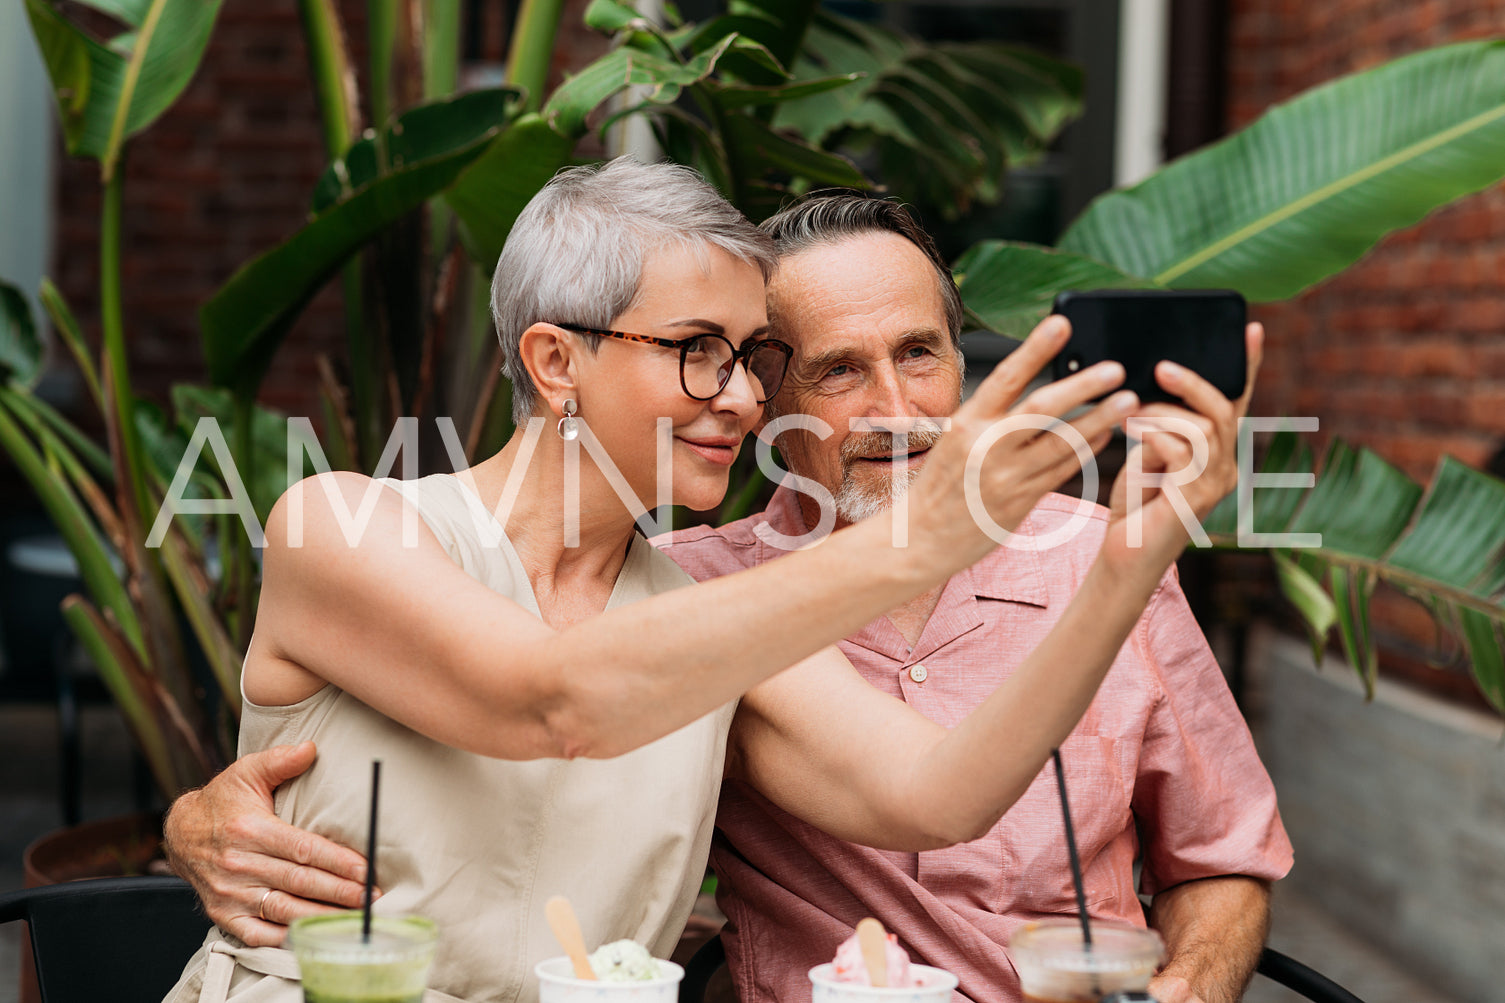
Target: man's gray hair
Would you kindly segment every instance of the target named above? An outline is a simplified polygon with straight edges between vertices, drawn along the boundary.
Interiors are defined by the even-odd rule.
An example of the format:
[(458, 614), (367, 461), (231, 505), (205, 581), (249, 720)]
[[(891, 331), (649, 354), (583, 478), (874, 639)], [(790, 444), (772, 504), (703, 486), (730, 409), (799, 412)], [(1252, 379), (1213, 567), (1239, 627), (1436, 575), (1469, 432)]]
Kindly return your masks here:
[[(761, 224), (762, 229), (773, 237), (778, 256), (782, 258), (821, 245), (829, 245), (851, 237), (884, 232), (893, 233), (911, 242), (929, 259), (937, 275), (948, 327), (954, 345), (960, 355), (963, 318), (962, 302), (950, 269), (933, 240), (904, 205), (894, 200), (848, 189), (831, 189), (814, 192), (795, 201)], [(777, 318), (770, 316), (775, 336), (779, 336)]]
[[(653, 252), (673, 242), (691, 249), (704, 262), (708, 245), (760, 268), (766, 281), (776, 266), (772, 241), (690, 168), (666, 163), (646, 165), (622, 156), (604, 165), (565, 168), (531, 199), (515, 222), (498, 261), (492, 285), (491, 306), (503, 354), (503, 367), (513, 386), (513, 418), (520, 424), (533, 413), (539, 393), (520, 356), (520, 336), (534, 323), (568, 324), (605, 329), (637, 299), (644, 261)], [(578, 334), (593, 352), (601, 339)]]

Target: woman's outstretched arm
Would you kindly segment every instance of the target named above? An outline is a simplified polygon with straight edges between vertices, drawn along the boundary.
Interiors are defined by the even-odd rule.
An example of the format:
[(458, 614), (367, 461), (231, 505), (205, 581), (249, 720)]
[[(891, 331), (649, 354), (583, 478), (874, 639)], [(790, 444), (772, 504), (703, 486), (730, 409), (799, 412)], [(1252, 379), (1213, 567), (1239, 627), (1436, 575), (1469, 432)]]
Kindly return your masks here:
[[(289, 703), (331, 682), (380, 712), (440, 742), (484, 755), (510, 759), (619, 755), (682, 727), (970, 564), (995, 547), (970, 513), (962, 485), (973, 444), (997, 421), (1020, 411), (1060, 418), (1120, 383), (1123, 370), (1108, 362), (1036, 391), (1015, 406), (1022, 390), (1066, 340), (1065, 321), (1047, 321), (985, 381), (935, 448), (911, 493), (908, 547), (895, 548), (889, 516), (879, 515), (833, 535), (821, 545), (754, 569), (608, 611), (557, 630), (465, 574), (420, 524), (418, 546), (403, 546), (401, 496), (384, 489), (369, 529), (353, 548), (324, 492), (302, 481), (303, 546), (286, 545), (287, 497), (269, 519), (262, 604), (246, 672), (246, 695), (256, 703)], [(1073, 474), (1080, 463), (1061, 435), (1009, 435), (991, 448), (976, 475), (992, 521), (1013, 529), (1045, 493)], [(1135, 402), (1131, 393), (1108, 398), (1071, 422), (1088, 442), (1100, 447)], [(370, 483), (358, 474), (330, 475), (352, 510)]]
[[(1172, 418), (1207, 445), (1205, 467), (1196, 479), (1179, 485), (1181, 502), (1168, 491), (1147, 491), (1141, 506), (1127, 498), (1134, 457), (1115, 485), (1104, 540), (1094, 563), (1059, 621), (1005, 682), (955, 728), (947, 730), (866, 683), (837, 650), (823, 652), (752, 690), (740, 705), (729, 745), (728, 774), (751, 784), (773, 802), (838, 837), (886, 849), (915, 851), (968, 841), (983, 836), (1029, 787), (1053, 749), (1063, 742), (1091, 702), (1102, 679), (1189, 538), (1181, 510), (1202, 519), (1236, 483), (1237, 422), (1246, 412), (1260, 356), (1262, 331), (1252, 324), (1248, 336), (1251, 380), (1244, 396), (1231, 403), (1209, 384), (1185, 370), (1160, 370), (1162, 386), (1186, 400), (1188, 409), (1157, 404), (1140, 409), (1145, 419)], [(1138, 459), (1143, 474), (1172, 474), (1192, 464), (1194, 449), (1178, 432), (1144, 431)]]

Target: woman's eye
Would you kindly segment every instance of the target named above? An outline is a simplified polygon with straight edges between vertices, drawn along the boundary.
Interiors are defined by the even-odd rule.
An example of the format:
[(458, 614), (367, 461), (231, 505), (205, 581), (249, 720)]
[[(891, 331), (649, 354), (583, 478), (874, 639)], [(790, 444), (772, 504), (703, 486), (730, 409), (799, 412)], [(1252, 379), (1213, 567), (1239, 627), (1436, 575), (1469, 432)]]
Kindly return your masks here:
[(688, 343), (685, 348), (687, 355), (694, 356), (705, 354), (709, 348), (709, 340), (702, 337), (697, 337), (688, 339)]

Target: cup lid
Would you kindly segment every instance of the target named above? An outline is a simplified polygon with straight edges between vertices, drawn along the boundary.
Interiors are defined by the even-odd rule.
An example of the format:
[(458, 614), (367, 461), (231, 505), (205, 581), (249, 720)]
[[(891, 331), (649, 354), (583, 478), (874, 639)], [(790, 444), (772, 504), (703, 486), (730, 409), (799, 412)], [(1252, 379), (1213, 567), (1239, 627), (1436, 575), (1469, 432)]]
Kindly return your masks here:
[(1164, 944), (1159, 934), (1151, 929), (1119, 923), (1095, 922), (1091, 924), (1092, 942), (1089, 949), (1083, 940), (1080, 922), (1074, 918), (1057, 917), (1027, 923), (1010, 937), (1009, 952), (1017, 964), (1044, 965), (1056, 970), (1106, 973), (1153, 969), (1159, 965), (1164, 955)]
[(402, 961), (433, 950), (438, 937), (438, 927), (432, 920), (419, 916), (373, 916), (370, 942), (363, 940), (363, 915), (359, 911), (300, 918), (290, 925), (287, 944), (299, 955), (316, 953), (321, 962), (337, 964), (377, 964)]

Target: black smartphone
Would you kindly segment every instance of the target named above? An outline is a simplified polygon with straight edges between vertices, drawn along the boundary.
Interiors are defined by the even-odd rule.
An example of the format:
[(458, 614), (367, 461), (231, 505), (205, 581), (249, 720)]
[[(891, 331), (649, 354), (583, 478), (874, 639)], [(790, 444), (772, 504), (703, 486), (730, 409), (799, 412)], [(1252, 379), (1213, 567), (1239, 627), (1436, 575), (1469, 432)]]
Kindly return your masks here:
[(1246, 302), (1239, 292), (1228, 290), (1094, 290), (1061, 292), (1054, 301), (1053, 312), (1064, 316), (1071, 322), (1071, 339), (1052, 362), (1052, 379), (1061, 379), (1102, 360), (1116, 360), (1126, 368), (1125, 387), (1137, 393), (1141, 401), (1169, 401), (1179, 403), (1179, 399), (1163, 390), (1154, 379), (1154, 366), (1161, 360), (1171, 360), (1200, 374), (1231, 400), (1242, 394), (1248, 376), (1245, 342)]

